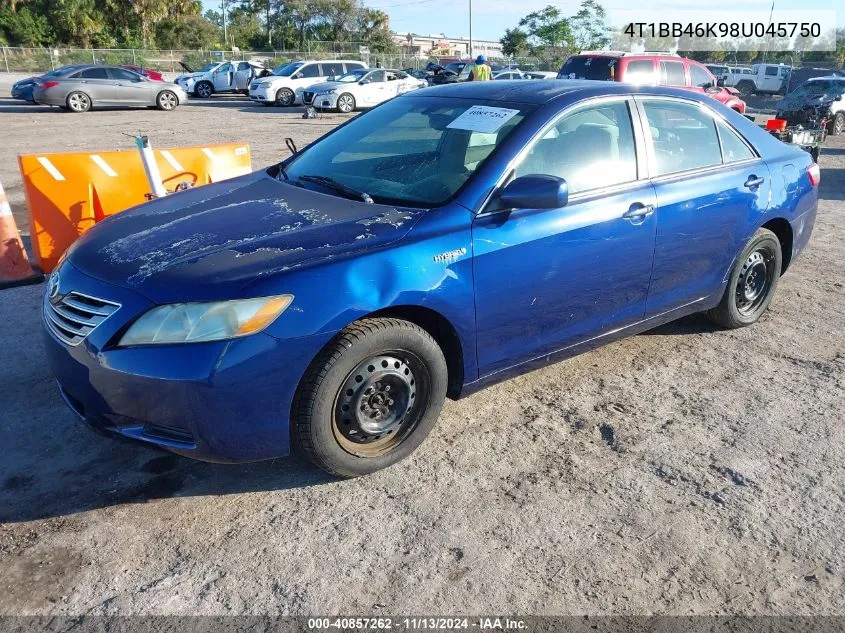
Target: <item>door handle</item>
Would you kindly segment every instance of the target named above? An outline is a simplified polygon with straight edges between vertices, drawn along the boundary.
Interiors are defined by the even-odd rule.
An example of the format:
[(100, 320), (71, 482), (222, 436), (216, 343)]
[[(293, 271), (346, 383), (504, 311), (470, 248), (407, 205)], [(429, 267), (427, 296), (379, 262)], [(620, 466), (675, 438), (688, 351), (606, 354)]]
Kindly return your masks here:
[(754, 188), (760, 186), (764, 181), (764, 177), (758, 177), (754, 175), (750, 175), (744, 184), (745, 187), (750, 188)]
[(631, 220), (633, 223), (638, 224), (642, 222), (656, 210), (654, 204), (644, 205), (641, 203), (634, 203), (629, 208), (622, 216), (624, 219)]

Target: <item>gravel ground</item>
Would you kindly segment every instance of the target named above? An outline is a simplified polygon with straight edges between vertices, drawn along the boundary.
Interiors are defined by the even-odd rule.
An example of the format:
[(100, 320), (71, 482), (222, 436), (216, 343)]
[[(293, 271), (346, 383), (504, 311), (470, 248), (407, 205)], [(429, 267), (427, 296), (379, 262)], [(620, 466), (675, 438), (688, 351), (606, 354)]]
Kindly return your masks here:
[[(725, 333), (694, 316), (502, 384), (446, 406), (435, 431), (412, 458), (377, 474), (353, 481), (332, 480), (297, 457), (243, 466), (209, 465), (93, 435), (81, 426), (60, 401), (42, 354), (39, 325), (39, 286), (0, 291), (0, 614), (454, 613), (513, 612), (544, 614), (845, 614), (845, 338), (845, 241), (845, 139), (831, 139), (824, 153), (819, 217), (810, 247), (785, 276), (769, 312), (755, 327)], [(0, 178), (9, 192), (21, 229), (26, 227), (16, 153), (132, 147), (124, 133), (150, 132), (155, 146), (249, 140), (257, 167), (284, 153), (284, 135), (302, 144), (316, 137), (344, 117), (310, 120), (223, 96), (169, 113), (142, 110), (97, 112), (81, 116), (0, 101)]]

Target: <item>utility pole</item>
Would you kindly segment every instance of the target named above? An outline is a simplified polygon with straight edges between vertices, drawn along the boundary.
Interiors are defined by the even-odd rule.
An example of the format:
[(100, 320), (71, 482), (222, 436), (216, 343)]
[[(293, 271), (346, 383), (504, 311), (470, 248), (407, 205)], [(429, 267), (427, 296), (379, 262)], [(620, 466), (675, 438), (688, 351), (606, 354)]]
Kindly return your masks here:
[(224, 49), (228, 48), (229, 45), (227, 35), (227, 27), (226, 4), (226, 0), (222, 0), (221, 5), (222, 3), (222, 17), (223, 25), (224, 45)]
[(473, 48), (472, 25), (472, 0), (468, 0), (469, 2), (469, 57), (472, 58), (473, 56)]

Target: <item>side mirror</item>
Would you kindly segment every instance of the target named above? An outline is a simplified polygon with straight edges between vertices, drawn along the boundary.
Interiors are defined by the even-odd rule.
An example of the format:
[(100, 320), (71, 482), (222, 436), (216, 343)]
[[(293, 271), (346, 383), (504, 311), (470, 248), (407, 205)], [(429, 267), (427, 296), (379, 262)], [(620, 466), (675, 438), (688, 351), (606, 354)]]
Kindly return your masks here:
[(303, 77), (304, 76), (300, 73), (295, 73), (292, 78), (293, 79), (299, 79)]
[(725, 78), (718, 78), (716, 83), (717, 87), (723, 87), (726, 85)]
[(360, 81), (359, 80), (359, 85), (363, 85), (371, 83), (371, 80), (369, 79), (364, 79)]
[(509, 208), (550, 209), (564, 207), (568, 202), (568, 185), (563, 178), (546, 175), (528, 175), (514, 179), (500, 192), (498, 197), (502, 207)]

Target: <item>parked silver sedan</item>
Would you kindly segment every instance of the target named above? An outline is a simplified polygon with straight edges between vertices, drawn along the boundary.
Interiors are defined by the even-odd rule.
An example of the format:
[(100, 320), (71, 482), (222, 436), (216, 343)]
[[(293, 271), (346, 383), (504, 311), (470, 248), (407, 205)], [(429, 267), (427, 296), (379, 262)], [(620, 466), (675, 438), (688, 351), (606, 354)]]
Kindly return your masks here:
[(96, 106), (155, 106), (162, 110), (169, 111), (188, 100), (188, 95), (181, 87), (173, 83), (152, 80), (133, 71), (117, 66), (89, 65), (76, 68), (64, 75), (37, 79), (32, 98), (37, 103), (61, 107), (76, 112), (85, 112)]

